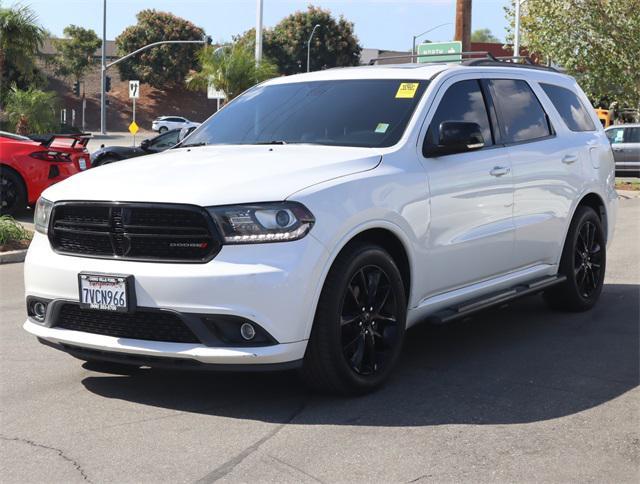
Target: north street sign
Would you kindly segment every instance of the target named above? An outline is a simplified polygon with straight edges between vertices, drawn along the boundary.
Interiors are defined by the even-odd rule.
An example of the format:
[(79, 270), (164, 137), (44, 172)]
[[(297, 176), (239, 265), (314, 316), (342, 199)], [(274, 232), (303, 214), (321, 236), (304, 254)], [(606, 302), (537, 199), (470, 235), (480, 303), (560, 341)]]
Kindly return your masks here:
[[(459, 61), (461, 60), (462, 44), (460, 41), (451, 41), (453, 42), (423, 43), (418, 45), (417, 52), (419, 56), (416, 60), (420, 63), (429, 62), (442, 62)], [(452, 54), (450, 55), (441, 55), (443, 54)]]

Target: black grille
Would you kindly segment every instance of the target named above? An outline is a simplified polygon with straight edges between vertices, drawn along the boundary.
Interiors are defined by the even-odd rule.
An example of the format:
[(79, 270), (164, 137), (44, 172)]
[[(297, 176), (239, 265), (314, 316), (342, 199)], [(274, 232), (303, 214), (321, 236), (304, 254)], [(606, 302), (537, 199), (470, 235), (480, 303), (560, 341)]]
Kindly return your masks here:
[(210, 217), (204, 209), (195, 206), (175, 205), (101, 203), (62, 203), (55, 206), (53, 210), (49, 236), (53, 249), (60, 253), (93, 257), (174, 262), (206, 262), (212, 259), (220, 249), (219, 238)]
[(60, 309), (55, 322), (56, 327), (96, 334), (118, 337), (167, 342), (188, 343), (201, 343), (198, 339), (179, 317), (170, 312), (139, 309), (132, 313), (122, 313), (82, 309), (76, 304), (63, 304)]

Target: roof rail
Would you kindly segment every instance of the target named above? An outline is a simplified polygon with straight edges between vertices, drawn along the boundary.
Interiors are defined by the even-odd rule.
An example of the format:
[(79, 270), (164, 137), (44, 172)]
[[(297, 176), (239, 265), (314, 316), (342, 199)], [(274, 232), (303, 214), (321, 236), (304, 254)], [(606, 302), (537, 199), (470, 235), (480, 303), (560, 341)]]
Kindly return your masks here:
[[(434, 54), (429, 54), (428, 57), (449, 57), (458, 55), (461, 58), (456, 60), (444, 59), (442, 61), (432, 60), (423, 64), (450, 62), (460, 62), (461, 65), (470, 66), (518, 67), (538, 69), (559, 72), (554, 67), (547, 66), (536, 64), (527, 56), (501, 56), (497, 57), (487, 51), (471, 51), (467, 52)], [(374, 65), (379, 61), (383, 60), (404, 59), (415, 59), (426, 56), (422, 54), (407, 54), (404, 55), (381, 57), (374, 58), (369, 61), (369, 65)]]
[[(454, 53), (430, 54), (429, 53), (428, 57), (449, 57), (457, 55), (469, 57), (474, 56), (481, 55), (488, 58), (492, 59), (496, 59), (492, 54), (487, 51), (468, 51), (470, 52)], [(374, 58), (369, 61), (369, 65), (375, 65), (376, 62), (381, 60), (400, 59), (408, 59), (406, 58), (414, 59), (420, 57), (424, 57), (424, 54), (407, 54), (403, 55), (380, 57)], [(441, 62), (449, 62), (444, 60)], [(459, 62), (457, 61), (450, 61), (453, 62)], [(434, 62), (439, 62), (437, 61), (431, 61)]]

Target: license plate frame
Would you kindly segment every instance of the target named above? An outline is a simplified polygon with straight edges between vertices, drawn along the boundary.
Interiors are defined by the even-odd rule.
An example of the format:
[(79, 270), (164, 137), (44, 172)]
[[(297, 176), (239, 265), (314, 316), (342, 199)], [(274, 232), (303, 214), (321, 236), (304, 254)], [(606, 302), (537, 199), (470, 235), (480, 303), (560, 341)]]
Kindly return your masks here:
[[(126, 274), (101, 273), (87, 272), (80, 272), (78, 276), (79, 304), (82, 309), (97, 311), (118, 312), (129, 313), (134, 311), (137, 305), (136, 301), (134, 276)], [(84, 284), (94, 284), (98, 285), (103, 284), (109, 286), (119, 286), (122, 293), (117, 295), (117, 301), (111, 301), (117, 304), (97, 302), (97, 297), (92, 303), (89, 299), (89, 293), (83, 293), (83, 289), (87, 289)], [(125, 304), (118, 304), (122, 296), (125, 300)]]

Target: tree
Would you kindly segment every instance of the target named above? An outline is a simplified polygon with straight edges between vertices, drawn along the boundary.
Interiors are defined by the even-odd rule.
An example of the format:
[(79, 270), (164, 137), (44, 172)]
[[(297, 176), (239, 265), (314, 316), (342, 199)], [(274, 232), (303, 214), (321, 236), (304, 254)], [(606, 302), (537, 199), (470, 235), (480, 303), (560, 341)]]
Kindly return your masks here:
[(481, 43), (498, 43), (501, 41), (496, 37), (495, 37), (489, 28), (485, 28), (483, 29), (478, 29), (474, 31), (471, 35), (471, 41)]
[[(359, 64), (360, 53), (362, 49), (354, 32), (353, 23), (348, 21), (342, 16), (336, 20), (329, 11), (310, 5), (306, 11), (298, 11), (281, 20), (273, 29), (265, 29), (263, 35), (263, 47), (265, 56), (277, 64), (280, 73), (288, 75), (306, 71), (307, 43), (310, 35), (315, 25), (321, 25), (316, 31), (311, 43), (311, 51), (310, 64), (311, 70), (316, 70), (341, 66), (354, 66)], [(255, 30), (253, 29), (244, 34), (239, 40), (253, 46), (255, 41)]]
[[(561, 66), (578, 81), (594, 105), (608, 106), (615, 101), (621, 106), (636, 107), (640, 104), (640, 0), (529, 0), (521, 6), (521, 43), (528, 51)], [(514, 5), (506, 9), (507, 18), (512, 22), (507, 40), (513, 40)]]
[(54, 58), (55, 71), (57, 75), (65, 77), (71, 77), (76, 81), (81, 81), (94, 61), (93, 57), (97, 49), (101, 48), (102, 42), (93, 30), (73, 25), (70, 25), (64, 28), (64, 34), (66, 38), (54, 40), (54, 45), (58, 53)]
[[(126, 79), (138, 79), (155, 87), (159, 88), (174, 87), (183, 83), (188, 72), (196, 67), (196, 54), (199, 48), (198, 44), (192, 45), (167, 44), (152, 48), (118, 64), (121, 78)], [(151, 9), (140, 11), (137, 15), (137, 24), (126, 28), (115, 40), (118, 54), (123, 55), (151, 43), (166, 40), (203, 40), (205, 31), (186, 20), (169, 13), (161, 12)]]
[(206, 90), (210, 80), (216, 89), (224, 91), (227, 101), (231, 100), (252, 86), (267, 79), (277, 76), (277, 67), (266, 59), (256, 65), (253, 51), (245, 43), (237, 42), (217, 49), (211, 46), (206, 46), (199, 52), (198, 59), (201, 67), (199, 71), (194, 73), (187, 78), (187, 84), (190, 89)]
[(6, 110), (9, 120), (15, 127), (16, 133), (24, 135), (34, 133), (43, 133), (54, 130), (56, 126), (56, 112), (57, 100), (54, 92), (47, 92), (32, 88), (25, 90), (20, 90), (14, 85), (10, 90), (7, 97)]
[(31, 84), (43, 82), (43, 77), (35, 65), (35, 58), (46, 37), (46, 31), (38, 23), (38, 16), (27, 6), (20, 5), (7, 8), (0, 5), (0, 106), (7, 95), (8, 87), (14, 85), (24, 88)]

